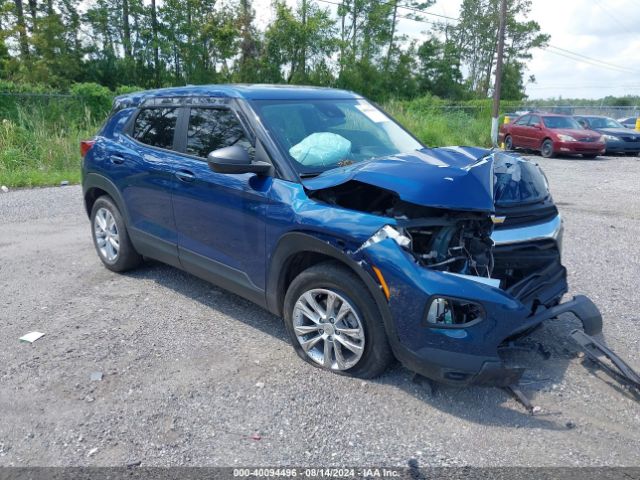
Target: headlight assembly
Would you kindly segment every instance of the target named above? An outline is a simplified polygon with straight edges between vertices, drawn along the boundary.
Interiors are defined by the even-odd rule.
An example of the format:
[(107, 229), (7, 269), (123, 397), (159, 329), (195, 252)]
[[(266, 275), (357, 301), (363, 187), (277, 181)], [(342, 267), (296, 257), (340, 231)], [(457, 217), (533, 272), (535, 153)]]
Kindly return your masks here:
[(620, 141), (620, 138), (616, 136), (606, 134), (601, 136), (600, 141)]
[(558, 134), (559, 141), (560, 140), (564, 142), (575, 142), (576, 140), (573, 136), (562, 134)]

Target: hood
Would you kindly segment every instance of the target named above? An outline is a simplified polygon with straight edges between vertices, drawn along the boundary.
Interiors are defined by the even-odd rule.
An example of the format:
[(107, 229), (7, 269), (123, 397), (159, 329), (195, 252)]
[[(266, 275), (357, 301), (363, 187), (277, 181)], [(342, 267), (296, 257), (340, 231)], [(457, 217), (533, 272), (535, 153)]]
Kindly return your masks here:
[(404, 201), (418, 205), (444, 209), (493, 212), (493, 158), (489, 157), (476, 156), (463, 149), (458, 151), (445, 149), (424, 149), (424, 150), (366, 161), (343, 167), (329, 170), (316, 177), (303, 180), (303, 184), (306, 189), (313, 191), (329, 188), (351, 181), (357, 181), (394, 192)]
[(378, 187), (396, 193), (401, 200), (422, 206), (452, 210), (491, 212), (495, 211), (495, 205), (508, 206), (538, 202), (549, 197), (548, 183), (542, 171), (537, 164), (524, 159), (516, 154), (473, 147), (444, 147), (446, 148), (429, 149), (372, 160), (326, 171), (317, 177), (303, 180), (304, 187), (311, 191), (317, 191), (356, 181)]
[(600, 134), (592, 130), (578, 129), (552, 129), (551, 131), (556, 134), (560, 134), (569, 135), (577, 139), (580, 138), (591, 138), (596, 139), (600, 137)]
[(601, 128), (596, 130), (601, 133), (606, 134), (617, 136), (634, 137), (640, 137), (640, 133), (636, 133), (635, 136), (633, 131), (630, 132), (628, 128)]

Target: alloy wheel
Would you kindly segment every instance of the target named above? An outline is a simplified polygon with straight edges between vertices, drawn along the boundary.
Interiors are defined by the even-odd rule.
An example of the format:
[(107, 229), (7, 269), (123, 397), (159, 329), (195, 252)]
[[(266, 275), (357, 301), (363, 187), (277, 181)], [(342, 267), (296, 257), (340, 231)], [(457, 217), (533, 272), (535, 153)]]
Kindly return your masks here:
[(302, 294), (295, 303), (293, 311), (293, 326), (298, 342), (307, 356), (320, 365), (327, 369), (342, 371), (347, 370), (356, 365), (363, 355), (365, 343), (365, 337), (363, 325), (355, 308), (345, 297), (331, 290), (325, 289), (312, 289)]
[(114, 216), (107, 208), (100, 208), (96, 213), (94, 220), (94, 233), (97, 246), (101, 256), (109, 262), (114, 262), (117, 260), (120, 248), (120, 238)]

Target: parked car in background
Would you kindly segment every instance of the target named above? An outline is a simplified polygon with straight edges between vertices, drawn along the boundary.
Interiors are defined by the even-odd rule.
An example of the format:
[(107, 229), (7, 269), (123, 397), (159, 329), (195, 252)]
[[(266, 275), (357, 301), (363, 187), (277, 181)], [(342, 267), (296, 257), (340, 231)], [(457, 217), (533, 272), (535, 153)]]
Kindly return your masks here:
[(636, 155), (640, 153), (640, 132), (629, 131), (629, 129), (624, 127), (621, 123), (611, 118), (600, 116), (575, 116), (576, 120), (585, 128), (601, 133), (604, 137), (606, 142), (606, 153), (610, 154), (617, 153), (628, 153)]
[(512, 150), (518, 148), (524, 148), (539, 151), (543, 157), (548, 158), (560, 154), (579, 154), (586, 158), (593, 158), (605, 152), (605, 141), (603, 136), (595, 131), (584, 129), (572, 116), (564, 115), (540, 113), (529, 113), (518, 118), (511, 123), (501, 125), (499, 135), (499, 140), (504, 143), (506, 150)]
[(439, 381), (457, 384), (514, 385), (523, 371), (504, 364), (497, 351), (513, 339), (528, 334), (542, 322), (569, 310), (579, 317), (589, 335), (601, 331), (602, 319), (594, 304), (582, 295), (562, 304), (567, 288), (567, 273), (561, 262), (562, 223), (541, 168), (515, 154), (470, 147), (428, 148), (365, 98), (344, 90), (259, 85), (209, 86), (164, 89), (118, 96), (111, 115), (95, 138), (81, 143), (84, 201), (97, 254), (107, 269), (119, 272), (135, 268), (145, 256), (181, 268), (246, 298), (282, 317), (297, 355), (314, 366), (345, 375), (368, 378), (382, 373), (394, 356), (407, 367)]
[(619, 119), (617, 120), (626, 128), (631, 129), (635, 129), (635, 128), (637, 124), (638, 117), (636, 116), (632, 116), (634, 117), (627, 117)]

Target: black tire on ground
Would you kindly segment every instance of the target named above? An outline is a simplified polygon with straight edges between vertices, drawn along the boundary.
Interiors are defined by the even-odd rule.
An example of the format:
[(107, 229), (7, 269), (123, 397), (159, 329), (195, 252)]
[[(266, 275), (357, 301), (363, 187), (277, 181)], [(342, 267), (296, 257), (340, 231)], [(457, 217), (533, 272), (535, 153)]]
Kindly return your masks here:
[(552, 140), (548, 139), (547, 139), (542, 143), (541, 150), (541, 155), (545, 158), (553, 158), (555, 155), (553, 148), (553, 144)]
[(511, 135), (507, 135), (505, 138), (504, 142), (505, 146), (505, 150), (510, 151), (511, 151), (514, 149), (513, 145), (513, 141)]
[[(119, 210), (111, 198), (105, 195), (98, 198), (93, 205), (91, 213), (91, 230), (94, 246), (100, 259), (108, 270), (116, 272), (122, 272), (133, 269), (141, 264), (143, 260), (141, 256), (136, 251), (130, 240), (124, 220)], [(97, 212), (102, 208), (108, 210), (114, 219), (119, 239), (119, 249), (116, 257), (113, 261), (109, 261), (100, 251), (96, 236), (95, 219)]]
[(299, 274), (291, 283), (287, 291), (284, 302), (284, 323), (296, 353), (305, 361), (319, 368), (323, 368), (320, 364), (311, 359), (301, 347), (294, 330), (293, 320), (294, 306), (303, 293), (313, 289), (325, 289), (333, 291), (345, 298), (354, 306), (361, 321), (365, 338), (364, 351), (362, 356), (356, 364), (347, 370), (329, 370), (335, 373), (364, 379), (373, 378), (383, 373), (394, 359), (386, 334), (381, 314), (374, 299), (362, 281), (351, 270), (337, 262), (325, 262), (311, 267)]

